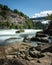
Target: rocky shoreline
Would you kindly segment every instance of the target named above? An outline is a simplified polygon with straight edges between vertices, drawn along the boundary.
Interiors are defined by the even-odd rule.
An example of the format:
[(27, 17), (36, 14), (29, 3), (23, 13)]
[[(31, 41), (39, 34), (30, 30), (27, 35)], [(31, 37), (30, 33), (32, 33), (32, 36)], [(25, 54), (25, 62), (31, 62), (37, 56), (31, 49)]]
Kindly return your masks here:
[(43, 44), (41, 44), (35, 47), (28, 43), (29, 44), (22, 42), (23, 43), (18, 42), (17, 43), (9, 44), (4, 46), (0, 46), (0, 64), (3, 65), (52, 65), (52, 44), (47, 43)]

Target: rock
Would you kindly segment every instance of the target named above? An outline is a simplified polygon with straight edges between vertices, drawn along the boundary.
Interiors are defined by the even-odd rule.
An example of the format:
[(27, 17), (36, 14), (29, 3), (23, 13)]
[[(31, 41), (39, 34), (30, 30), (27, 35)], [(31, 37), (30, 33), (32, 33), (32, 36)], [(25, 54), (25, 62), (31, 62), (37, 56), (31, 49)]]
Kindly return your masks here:
[(3, 58), (0, 58), (0, 65), (3, 65), (5, 61)]
[(33, 47), (29, 49), (29, 55), (34, 58), (39, 58), (44, 57), (44, 54), (34, 49), (36, 48)]
[(36, 41), (38, 40), (34, 37), (33, 37), (29, 40), (32, 41)]
[(40, 63), (40, 60), (37, 60), (37, 63)]
[(38, 32), (36, 33), (36, 37), (46, 37), (46, 36), (43, 31)]
[(52, 63), (50, 64), (51, 65), (52, 65)]
[(52, 52), (52, 44), (50, 43), (51, 44), (48, 43), (43, 45), (42, 44), (34, 48), (37, 50), (43, 52)]
[(6, 58), (10, 59), (17, 58), (17, 55), (6, 55)]
[(7, 64), (8, 62), (8, 65), (24, 65), (18, 60), (14, 59), (12, 60), (8, 60)]
[[(38, 45), (37, 47), (34, 47), (28, 44), (24, 44), (22, 43), (22, 44), (18, 43), (17, 44), (10, 44), (4, 47), (4, 49), (2, 49), (3, 47), (0, 47), (0, 52), (3, 52), (4, 49), (5, 49), (5, 51), (6, 53), (5, 53), (6, 55), (5, 55), (6, 57), (3, 58), (0, 53), (0, 65), (51, 65), (52, 64), (52, 53), (50, 51), (52, 51), (51, 49), (52, 49), (52, 44), (47, 44), (47, 43), (46, 44), (40, 44), (40, 45)], [(3, 55), (4, 55), (4, 52)], [(49, 49), (49, 48), (51, 48)], [(43, 50), (45, 50), (43, 51)], [(46, 50), (45, 49), (46, 49)], [(48, 52), (49, 51), (49, 52)], [(44, 52), (44, 53), (43, 53)]]
[(3, 64), (3, 59), (0, 59), (1, 60), (0, 65), (34, 65), (34, 63), (31, 63), (31, 62), (19, 59), (4, 59), (4, 63)]
[(36, 37), (35, 40), (36, 41), (47, 43), (49, 42), (48, 38), (46, 37)]

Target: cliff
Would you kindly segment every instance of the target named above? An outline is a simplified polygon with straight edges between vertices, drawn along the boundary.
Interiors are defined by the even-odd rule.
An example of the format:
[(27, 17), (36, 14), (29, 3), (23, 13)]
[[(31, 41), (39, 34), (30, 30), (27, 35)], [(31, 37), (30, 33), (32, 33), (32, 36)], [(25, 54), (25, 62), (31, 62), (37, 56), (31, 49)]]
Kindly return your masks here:
[(33, 28), (33, 24), (31, 20), (30, 20), (28, 16), (27, 16), (23, 13), (19, 11), (16, 9), (12, 10), (9, 8), (8, 7), (8, 6), (0, 4), (0, 26), (1, 30), (3, 28), (7, 29), (5, 28)]

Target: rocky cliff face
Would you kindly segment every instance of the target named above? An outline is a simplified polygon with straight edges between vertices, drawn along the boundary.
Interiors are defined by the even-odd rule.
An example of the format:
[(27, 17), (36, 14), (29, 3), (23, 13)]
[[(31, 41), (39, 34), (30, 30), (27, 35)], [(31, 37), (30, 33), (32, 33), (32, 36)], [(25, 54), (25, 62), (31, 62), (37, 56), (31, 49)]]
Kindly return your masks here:
[(23, 23), (25, 22), (25, 18), (21, 16), (18, 15), (18, 14), (11, 12), (13, 11), (5, 10), (0, 10), (0, 13), (3, 13), (5, 12), (5, 15), (2, 15), (0, 14), (0, 22), (4, 21), (2, 22), (8, 22), (15, 23), (19, 24), (20, 22)]
[[(33, 22), (28, 18), (30, 17), (27, 17), (24, 13), (20, 12), (17, 10), (12, 10), (7, 7), (8, 6), (2, 5), (0, 3), (0, 28), (29, 28), (33, 28)], [(14, 27), (12, 27), (12, 26), (13, 26)]]

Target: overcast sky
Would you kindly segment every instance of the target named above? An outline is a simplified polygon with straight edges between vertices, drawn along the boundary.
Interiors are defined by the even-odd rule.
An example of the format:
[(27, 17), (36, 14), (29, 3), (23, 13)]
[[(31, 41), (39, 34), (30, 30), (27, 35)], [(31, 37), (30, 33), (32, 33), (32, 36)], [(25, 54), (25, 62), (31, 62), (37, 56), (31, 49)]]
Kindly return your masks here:
[[(0, 0), (0, 3), (6, 5), (10, 6), (9, 7), (9, 8), (14, 9), (18, 9), (18, 10), (23, 12), (25, 14), (30, 17), (35, 17), (47, 15), (47, 13), (51, 13), (52, 11), (52, 0)], [(46, 13), (46, 14), (45, 15), (45, 13)]]

